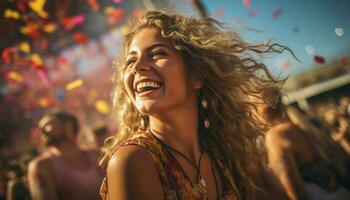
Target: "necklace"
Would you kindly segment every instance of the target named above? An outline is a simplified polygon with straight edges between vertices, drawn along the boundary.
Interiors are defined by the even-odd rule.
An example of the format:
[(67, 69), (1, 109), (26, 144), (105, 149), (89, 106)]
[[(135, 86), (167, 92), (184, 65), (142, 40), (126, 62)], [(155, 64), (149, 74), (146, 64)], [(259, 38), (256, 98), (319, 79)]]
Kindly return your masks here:
[[(200, 171), (200, 166), (202, 158), (204, 154), (204, 151), (202, 147), (200, 157), (197, 164), (192, 161), (192, 160), (182, 153), (176, 149), (170, 146), (162, 141), (157, 137), (150, 131), (149, 131), (154, 138), (164, 147), (170, 152), (169, 150), (170, 150), (176, 153), (182, 157), (193, 166), (196, 170), (196, 181), (199, 185), (200, 183), (201, 191), (202, 191), (206, 193), (206, 183), (204, 179), (202, 177)], [(182, 168), (181, 166), (176, 159), (175, 159), (182, 170), (189, 180), (191, 180), (190, 179)]]

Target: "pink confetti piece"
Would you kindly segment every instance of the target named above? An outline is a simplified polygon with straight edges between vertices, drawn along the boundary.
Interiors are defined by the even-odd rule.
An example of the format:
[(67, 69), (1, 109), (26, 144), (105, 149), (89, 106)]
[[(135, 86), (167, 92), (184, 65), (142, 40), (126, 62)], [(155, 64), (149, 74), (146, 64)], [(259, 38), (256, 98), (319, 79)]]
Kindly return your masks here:
[(224, 6), (220, 6), (215, 13), (215, 17), (219, 17), (223, 15), (224, 10)]
[(50, 82), (47, 74), (45, 70), (40, 69), (36, 71), (38, 72), (37, 73), (38, 75), (41, 79), (44, 84), (44, 85), (48, 87), (50, 84)]
[(243, 1), (243, 5), (246, 7), (249, 7), (251, 2), (250, 0), (241, 0)]
[(114, 3), (121, 3), (123, 1), (121, 0), (113, 0)]
[(277, 20), (283, 13), (283, 12), (282, 8), (280, 8), (275, 10), (274, 10), (272, 14), (272, 18), (275, 20)]

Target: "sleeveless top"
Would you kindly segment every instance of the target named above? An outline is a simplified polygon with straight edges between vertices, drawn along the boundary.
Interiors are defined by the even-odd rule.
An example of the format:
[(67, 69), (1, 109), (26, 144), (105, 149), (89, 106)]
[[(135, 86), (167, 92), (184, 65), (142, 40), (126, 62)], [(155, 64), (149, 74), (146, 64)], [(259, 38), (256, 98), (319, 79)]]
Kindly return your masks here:
[[(161, 183), (164, 195), (164, 199), (169, 200), (173, 200), (177, 199), (182, 200), (203, 199), (208, 199), (206, 195), (198, 185), (198, 183), (191, 182), (181, 167), (167, 149), (165, 149), (161, 143), (149, 132), (145, 132), (135, 136), (119, 145), (115, 152), (121, 147), (129, 145), (135, 145), (147, 150), (151, 155)], [(232, 200), (236, 200), (240, 199), (239, 197), (237, 188), (234, 183), (232, 174), (226, 165), (223, 158), (219, 152), (214, 146), (214, 148), (208, 144), (203, 144), (205, 149), (218, 169), (222, 178), (222, 196), (217, 199)], [(108, 200), (107, 176), (105, 177), (100, 188), (100, 195), (103, 200)]]
[(61, 157), (50, 154), (49, 158), (53, 165), (54, 174), (58, 197), (58, 199), (71, 200), (76, 200), (80, 199), (89, 200), (95, 200), (99, 199), (99, 193), (98, 189), (103, 179), (103, 172), (98, 166), (97, 162), (98, 158), (98, 153), (90, 151), (86, 151), (85, 154), (88, 158), (90, 168), (84, 171), (73, 168), (65, 161)]

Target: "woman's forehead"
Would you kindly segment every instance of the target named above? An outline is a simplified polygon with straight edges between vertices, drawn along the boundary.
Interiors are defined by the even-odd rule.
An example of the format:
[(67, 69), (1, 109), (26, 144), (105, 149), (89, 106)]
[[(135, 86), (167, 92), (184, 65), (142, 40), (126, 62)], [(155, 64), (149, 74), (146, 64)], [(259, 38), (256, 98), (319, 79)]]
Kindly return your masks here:
[(170, 41), (162, 36), (161, 31), (157, 28), (144, 28), (139, 31), (139, 32), (135, 34), (133, 38), (132, 38), (128, 47), (128, 53), (139, 49), (144, 49), (149, 47), (155, 44), (163, 44), (171, 47), (173, 46)]

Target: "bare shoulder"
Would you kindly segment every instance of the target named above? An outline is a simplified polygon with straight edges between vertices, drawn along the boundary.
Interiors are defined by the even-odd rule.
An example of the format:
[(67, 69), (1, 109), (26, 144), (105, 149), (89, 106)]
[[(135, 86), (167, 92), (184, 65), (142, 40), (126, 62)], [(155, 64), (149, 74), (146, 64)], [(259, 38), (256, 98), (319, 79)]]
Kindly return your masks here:
[(32, 160), (29, 164), (29, 171), (34, 171), (32, 170), (38, 171), (47, 170), (52, 167), (52, 164), (48, 156), (41, 155), (37, 157)]
[(113, 197), (117, 199), (162, 199), (162, 188), (155, 165), (153, 161), (151, 153), (147, 150), (141, 147), (133, 145), (129, 145), (122, 147), (115, 152), (110, 159), (107, 168), (108, 188), (119, 188), (117, 189), (108, 191), (110, 199), (113, 199)]
[(295, 135), (295, 129), (296, 129), (294, 125), (290, 123), (284, 123), (273, 127), (267, 132), (266, 137), (266, 143), (267, 147), (273, 146), (277, 146), (287, 148), (291, 145), (293, 139), (293, 135)]

